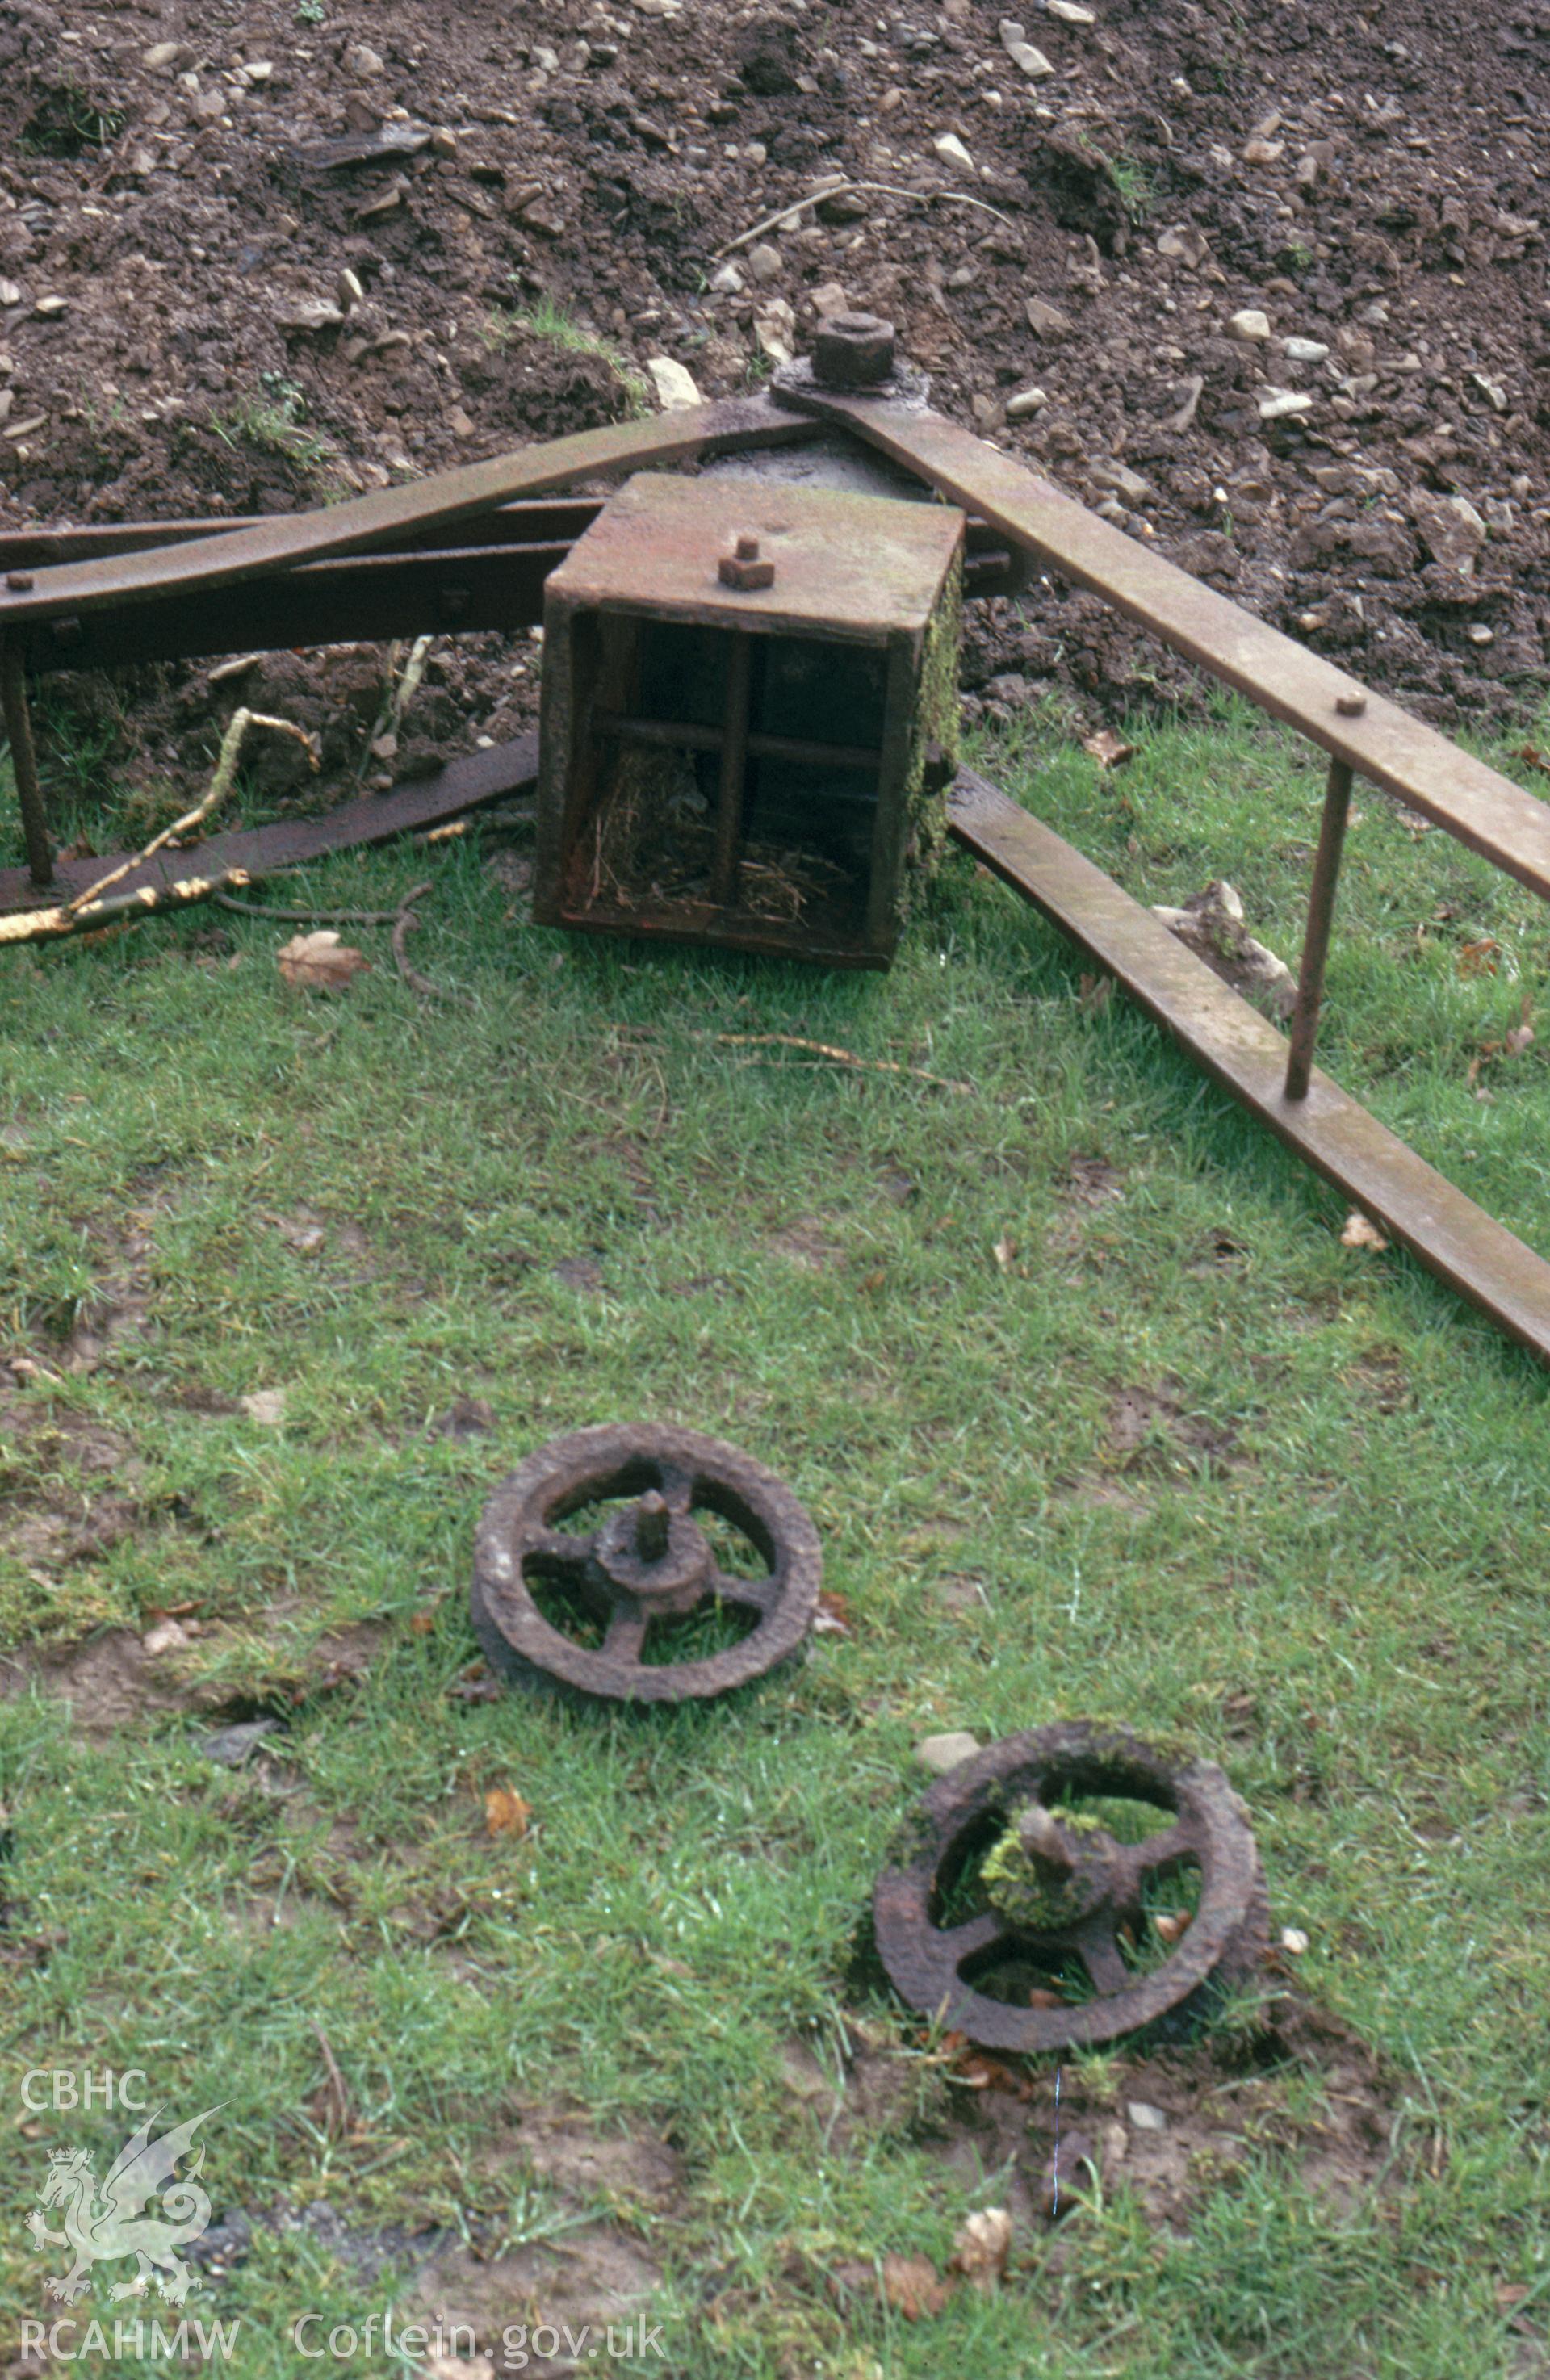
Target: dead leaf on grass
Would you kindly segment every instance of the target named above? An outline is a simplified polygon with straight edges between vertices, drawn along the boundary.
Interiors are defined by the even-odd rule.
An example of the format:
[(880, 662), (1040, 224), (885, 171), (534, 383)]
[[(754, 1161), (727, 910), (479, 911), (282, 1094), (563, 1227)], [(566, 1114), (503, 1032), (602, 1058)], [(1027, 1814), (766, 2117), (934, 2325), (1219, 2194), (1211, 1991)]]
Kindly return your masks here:
[(975, 2289), (992, 2291), (1005, 2273), (1012, 2235), (1011, 2216), (1002, 2208), (990, 2208), (970, 2214), (958, 2230), (949, 2269), (963, 2276)]
[(999, 1269), (1006, 1273), (1011, 1269), (1016, 1255), (1016, 1245), (1010, 1237), (1004, 1236), (993, 1244), (992, 1253)]
[(887, 2301), (909, 2322), (941, 2313), (952, 2294), (952, 2285), (943, 2280), (928, 2258), (890, 2253), (882, 2260), (881, 2290)]
[(266, 1427), (278, 1427), (285, 1421), (286, 1394), (283, 1389), (256, 1391), (240, 1399), (241, 1409), (250, 1420)]
[(1136, 747), (1111, 729), (1106, 728), (1083, 740), (1083, 748), (1096, 760), (1101, 769), (1111, 769), (1121, 765), (1135, 756)]
[(277, 952), (277, 966), (286, 981), (297, 987), (311, 990), (336, 990), (345, 989), (355, 975), (371, 965), (359, 949), (343, 942), (336, 929), (324, 929), (295, 936)]
[(533, 1813), (531, 1804), (505, 1786), (489, 1789), (484, 1795), (486, 1828), (491, 1837), (512, 1836), (519, 1839), (527, 1833)]
[(1466, 978), (1496, 973), (1500, 946), (1494, 938), (1486, 937), (1465, 944), (1459, 950), (1457, 962), (1457, 973)]
[(825, 1589), (820, 1592), (814, 1624), (815, 1634), (829, 1633), (849, 1637), (853, 1632), (852, 1615), (845, 1598), (834, 1591)]
[(1379, 1252), (1386, 1250), (1389, 1244), (1383, 1233), (1361, 1210), (1353, 1208), (1350, 1213), (1340, 1233), (1341, 1244), (1348, 1248), (1362, 1248)]

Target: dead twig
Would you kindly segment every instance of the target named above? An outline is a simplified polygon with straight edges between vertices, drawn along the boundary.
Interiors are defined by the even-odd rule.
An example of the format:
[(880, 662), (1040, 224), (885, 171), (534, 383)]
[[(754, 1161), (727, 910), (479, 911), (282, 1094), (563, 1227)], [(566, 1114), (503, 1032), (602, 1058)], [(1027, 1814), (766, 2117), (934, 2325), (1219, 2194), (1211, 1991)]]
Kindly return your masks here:
[(271, 921), (321, 926), (344, 924), (379, 926), (394, 924), (401, 913), (398, 909), (388, 911), (346, 908), (332, 909), (308, 909), (269, 906), (236, 898), (224, 892), (217, 892), (212, 897), (216, 905), (234, 912)]
[(951, 190), (924, 191), (869, 181), (837, 180), (767, 217), (712, 253), (712, 261), (720, 261), (770, 230), (776, 229), (829, 199), (859, 191), (918, 200), (924, 203), (943, 202), (963, 204), (986, 212), (1010, 228), (1015, 228), (1009, 216), (973, 195)]
[(52, 938), (207, 898), (231, 885), (246, 885), (250, 878), (240, 866), (210, 876), (191, 876), (163, 886), (148, 885), (111, 902), (102, 896), (176, 840), (201, 823), (228, 794), (248, 727), (260, 725), (301, 741), (316, 769), (318, 762), (310, 739), (293, 722), (237, 709), (229, 722), (208, 791), (195, 808), (154, 837), (140, 852), (125, 859), (68, 902), (56, 906), (0, 917), (0, 946)]
[(391, 946), (397, 971), (409, 988), (421, 997), (442, 1000), (455, 1000), (459, 995), (446, 988), (438, 985), (417, 971), (408, 962), (406, 946), (408, 934), (419, 922), (412, 905), (416, 899), (430, 889), (431, 880), (427, 880), (406, 893), (393, 924)]
[(792, 1035), (774, 1033), (757, 1035), (721, 1033), (697, 1035), (694, 1038), (714, 1038), (719, 1044), (756, 1048), (787, 1048), (814, 1054), (823, 1059), (853, 1069), (879, 1072), (918, 1079), (935, 1087), (968, 1095), (974, 1087), (965, 1081), (942, 1077), (924, 1069), (899, 1062), (868, 1059), (839, 1047)]
[(231, 716), (209, 787), (196, 807), (151, 839), (139, 853), (127, 859), (64, 905), (68, 913), (79, 913), (93, 905), (102, 893), (124, 879), (170, 844), (203, 822), (228, 795), (248, 728), (260, 725), (295, 738), (308, 751), (314, 771), (320, 764), (310, 739), (299, 726), (290, 721), (254, 712), (240, 707)]
[(327, 2083), (315, 2098), (323, 2102), (324, 2129), (331, 2137), (343, 2137), (348, 2131), (351, 2111), (348, 2092), (330, 2043), (321, 2024), (314, 2018), (311, 2022), (322, 2052), (328, 2078)]
[(310, 738), (290, 719), (271, 719), (262, 711), (236, 711), (232, 714), (205, 796), (128, 859), (54, 909), (23, 909), (15, 917), (0, 917), (0, 942), (42, 942), (56, 933), (80, 933), (84, 926), (105, 926), (120, 917), (143, 917), (153, 909), (176, 909), (191, 900), (207, 900), (224, 886), (248, 883), (246, 868), (224, 868), (215, 876), (185, 876), (170, 885), (145, 885), (117, 900), (102, 900), (103, 895), (204, 820), (226, 799), (248, 728), (272, 728), (282, 735), (295, 735), (317, 770), (317, 756)]

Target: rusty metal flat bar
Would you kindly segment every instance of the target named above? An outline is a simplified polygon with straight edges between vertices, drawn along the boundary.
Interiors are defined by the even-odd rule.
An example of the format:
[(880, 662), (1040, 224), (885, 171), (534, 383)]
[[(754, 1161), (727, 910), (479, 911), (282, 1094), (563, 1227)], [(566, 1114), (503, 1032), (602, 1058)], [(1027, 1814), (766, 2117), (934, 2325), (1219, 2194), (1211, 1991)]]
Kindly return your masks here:
[(950, 795), (951, 829), (956, 839), (1113, 976), (1225, 1087), (1429, 1269), (1543, 1360), (1550, 1360), (1550, 1265), (1441, 1176), (1320, 1070), (1313, 1069), (1306, 1097), (1292, 1102), (1283, 1095), (1289, 1045), (1284, 1036), (1095, 865), (982, 778), (963, 770)]
[(797, 401), (815, 419), (839, 423), (926, 481), (955, 504), (977, 514), (1047, 567), (1095, 591), (1175, 650), (1431, 820), (1543, 896), (1550, 898), (1550, 808), (1396, 705), (1119, 530), (1006, 455), (937, 413), (869, 399), (805, 392)]
[[(166, 520), (117, 521), (45, 529), (0, 530), (0, 572), (38, 569), (141, 552), (164, 544), (188, 543), (274, 525), (277, 519), (297, 516), (189, 516)], [(458, 521), (453, 540), (441, 528), (417, 528), (372, 550), (380, 553), (414, 552), (427, 546), (574, 542), (598, 516), (602, 498), (523, 499)]]
[[(530, 789), (538, 773), (538, 736), (533, 735), (454, 759), (433, 775), (385, 795), (362, 796), (313, 819), (284, 820), (255, 829), (233, 831), (157, 855), (114, 886), (111, 897), (116, 910), (140, 896), (162, 897), (192, 874), (213, 882), (236, 868), (255, 881), (342, 850), (380, 844), (407, 832), (428, 831), (477, 808)], [(45, 899), (66, 903), (93, 886), (128, 854), (61, 859), (47, 894), (41, 894), (25, 869), (0, 869), (0, 913), (39, 907)], [(84, 924), (97, 922), (86, 912)]]
[(278, 516), (215, 537), (67, 564), (33, 574), (33, 585), (18, 589), (0, 579), (0, 634), (18, 625), (200, 589), (238, 584), (305, 564), (372, 548), (486, 513), (518, 498), (565, 486), (576, 480), (663, 467), (712, 454), (798, 442), (811, 435), (810, 424), (759, 397), (686, 408), (652, 419), (590, 431), (305, 514)]
[(114, 609), (37, 623), (10, 634), (30, 674), (313, 646), (345, 640), (374, 641), (426, 634), (527, 630), (541, 623), (544, 579), (572, 550), (564, 540), (539, 545), (516, 544), (344, 556), (234, 586), (187, 590)]

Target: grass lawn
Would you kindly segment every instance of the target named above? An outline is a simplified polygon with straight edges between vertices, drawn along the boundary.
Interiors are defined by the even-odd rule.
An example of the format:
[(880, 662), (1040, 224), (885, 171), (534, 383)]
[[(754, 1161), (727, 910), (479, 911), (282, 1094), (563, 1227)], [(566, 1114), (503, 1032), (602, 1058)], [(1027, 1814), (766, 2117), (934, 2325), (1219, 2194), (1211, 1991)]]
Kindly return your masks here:
[[(275, 903), (387, 906), (433, 866), (412, 955), (461, 1002), (422, 1003), (368, 928), (371, 968), (335, 999), (287, 988), (272, 955), (292, 929), (209, 910), (0, 962), (0, 1346), (40, 1367), (0, 1386), (0, 1638), (33, 1682), (0, 1705), (0, 1795), (12, 1815), (0, 1979), (11, 2130), (0, 2192), (0, 2348), (47, 2310), (26, 2223), (56, 2146), (91, 2147), (103, 2173), (133, 2119), (23, 2107), (28, 2070), (139, 2068), (171, 2120), (213, 2107), (202, 2180), (230, 2250), (188, 2313), (240, 2322), (240, 2374), (413, 2369), (392, 2353), (304, 2362), (291, 2327), (459, 2303), (511, 2325), (642, 2304), (662, 2338), (612, 2368), (756, 2380), (953, 2374), (1440, 2380), (1550, 2370), (1550, 1719), (1544, 1375), (1408, 1259), (1341, 1245), (1342, 1205), (962, 855), (891, 973), (856, 978), (539, 932), (473, 845), (347, 856), (268, 891)], [(1309, 1949), (1194, 2045), (1063, 2061), (1065, 2119), (1107, 2142), (1105, 2180), (1052, 2228), (1028, 2203), (1053, 2131), (1055, 2063), (990, 2090), (886, 1989), (865, 1927), (872, 1877), (921, 1788), (920, 1738), (1115, 1716), (1221, 1761), (1253, 1814), (1276, 1926), (1305, 1930)], [(843, 1615), (802, 1666), (721, 1704), (648, 1717), (466, 1697), (471, 1534), (492, 1483), (553, 1433), (639, 1416), (727, 1436), (789, 1479), (815, 1518)], [(1483, 1056), (1544, 998), (1550, 917), (1508, 880), (1359, 788), (1321, 1055), (1335, 1075), (1529, 1241), (1550, 1250), (1550, 1041)], [(1226, 874), (1262, 939), (1292, 958), (1323, 782), (1315, 758), (1229, 707), (1214, 724), (1146, 731), (1130, 765), (1107, 774), (1039, 720), (981, 761), (1145, 899), (1177, 901)], [(966, 2213), (1002, 2204), (1018, 2217), (1007, 2282), (912, 2311), (874, 2277), (890, 2254), (946, 2265)], [(718, 1038), (798, 1034), (971, 1086), (967, 1092)], [(241, 1767), (208, 1756), (212, 1728), (279, 1718)], [(532, 1807), (527, 1834), (490, 1831), (485, 1796), (503, 1787)], [(152, 1661), (133, 1645), (173, 1613), (186, 1640)]]

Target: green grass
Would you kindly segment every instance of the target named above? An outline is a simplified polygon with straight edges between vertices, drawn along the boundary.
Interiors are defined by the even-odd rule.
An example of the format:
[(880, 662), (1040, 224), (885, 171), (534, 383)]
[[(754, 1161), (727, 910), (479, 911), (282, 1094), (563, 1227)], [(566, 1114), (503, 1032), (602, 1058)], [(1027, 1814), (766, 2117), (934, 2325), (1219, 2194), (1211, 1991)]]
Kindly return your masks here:
[[(1532, 1363), (1408, 1259), (1341, 1247), (1342, 1205), (1119, 1000), (1095, 1000), (1076, 955), (960, 856), (890, 974), (874, 978), (566, 939), (516, 923), (474, 847), (442, 851), (413, 955), (462, 1005), (421, 1006), (369, 930), (372, 970), (333, 1002), (287, 990), (272, 959), (290, 929), (203, 912), (4, 961), (0, 1116), (3, 1327), (42, 1365), (115, 1269), (147, 1305), (96, 1368), (11, 1392), (0, 1475), (23, 1510), (91, 1494), (68, 1450), (87, 1421), (133, 1445), (139, 1524), (68, 1567), (13, 1550), (0, 1574), (0, 1639), (67, 1639), (182, 1606), (205, 1628), (181, 1658), (240, 1706), (285, 1715), (273, 1785), (203, 1758), (200, 1722), (171, 1711), (92, 1742), (42, 1697), (0, 1706), (0, 1797), (12, 1812), (10, 1937), (56, 1937), (46, 1961), (0, 1965), (10, 2067), (139, 2066), (178, 2118), (217, 2102), (204, 2178), (218, 2208), (327, 2200), (352, 2226), (442, 2224), (493, 2243), (549, 2233), (576, 2213), (494, 2143), (523, 2103), (579, 2098), (601, 2128), (653, 2127), (684, 2159), (684, 2201), (653, 2230), (674, 2371), (752, 2380), (942, 2374), (1443, 2380), (1529, 2368), (1550, 2307), (1546, 1381)], [(943, 2089), (926, 2037), (855, 1956), (873, 1875), (922, 1783), (911, 1748), (926, 1733), (1116, 1715), (1222, 1760), (1253, 1812), (1277, 1920), (1309, 1932), (1300, 1984), (1383, 2062), (1394, 2165), (1385, 2187), (1335, 2201), (1302, 2180), (1285, 2131), (1329, 2112), (1316, 2068), (1282, 2076), (1237, 2168), (1202, 2179), (1182, 2239), (1153, 2228), (1122, 2171), (1051, 2238), (1020, 2235), (1008, 2286), (918, 2322), (829, 2299), (825, 2271), (894, 2250), (945, 2261), (965, 2210), (999, 2201), (910, 2117), (830, 2125), (790, 2096), (779, 2052), (862, 2024), (934, 2110)], [(476, 1651), (465, 1608), (473, 1525), (493, 1480), (553, 1432), (640, 1415), (725, 1434), (788, 1476), (814, 1515), (853, 1633), (820, 1636), (806, 1665), (723, 1705), (647, 1718), (448, 1695)], [(1323, 1055), (1336, 1075), (1533, 1244), (1550, 1249), (1550, 1044), (1470, 1064), (1544, 995), (1550, 926), (1521, 890), (1363, 792), (1350, 839)], [(1314, 764), (1230, 705), (1214, 723), (1139, 732), (1138, 759), (1106, 775), (1037, 718), (985, 763), (1148, 900), (1178, 899), (1227, 874), (1263, 940), (1291, 953), (1322, 788)], [(202, 2310), (244, 2322), (242, 2372), (295, 2377), (286, 2325), (307, 2307), (351, 2322), (392, 2301), (305, 2238), (262, 2231)], [(34, 2316), (39, 2272), (20, 2227), (59, 2141), (115, 2151), (126, 2129), (99, 2109), (14, 2138), (4, 2183), (5, 2305)], [(387, 849), (293, 878), (275, 900), (389, 906), (427, 861)], [(769, 1062), (718, 1034), (795, 1033), (973, 1085), (962, 1097), (903, 1075)], [(318, 1636), (370, 1619), (386, 1632), (358, 1687), (319, 1688)], [(1128, 1462), (1108, 1426), (1123, 1388), (1162, 1394), (1205, 1436), (1165, 1426)], [(331, 2138), (313, 2105), (323, 2077), (317, 2021), (349, 2086), (356, 2129)], [(525, 1842), (485, 1833), (482, 1794), (504, 1784), (534, 1807)], [(489, 1400), (493, 1434), (458, 1442), (430, 1428), (459, 1395)], [(1121, 2104), (1131, 2051), (1068, 2068)], [(221, 1404), (284, 1389), (280, 1427)], [(1233, 2100), (1238, 2006), (1223, 2019), (1221, 2105)], [(1460, 972), (1464, 946), (1491, 940), (1496, 974)], [(596, 1293), (555, 1270), (595, 1263)]]
[(623, 348), (579, 321), (545, 292), (530, 305), (490, 317), (489, 330), (491, 340), (500, 346), (519, 331), (563, 352), (598, 356), (610, 366), (626, 395), (628, 416), (643, 415), (650, 409), (648, 384), (634, 368)]

